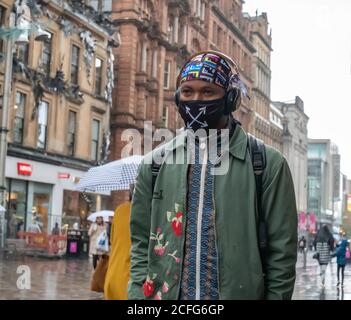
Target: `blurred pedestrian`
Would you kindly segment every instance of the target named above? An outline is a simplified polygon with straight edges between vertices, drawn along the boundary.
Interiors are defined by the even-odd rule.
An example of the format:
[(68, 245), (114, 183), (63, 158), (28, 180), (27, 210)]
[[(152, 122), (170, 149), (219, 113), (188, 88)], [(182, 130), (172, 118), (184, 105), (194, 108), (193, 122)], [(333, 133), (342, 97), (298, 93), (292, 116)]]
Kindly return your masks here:
[(327, 225), (323, 225), (321, 229), (317, 233), (315, 241), (316, 245), (316, 249), (318, 256), (318, 260), (320, 267), (321, 287), (325, 289), (325, 274), (327, 266), (331, 260), (331, 253), (334, 249), (334, 239)]
[(60, 235), (60, 230), (59, 225), (56, 221), (55, 226), (52, 230), (52, 235)]
[(130, 215), (133, 186), (131, 184), (129, 201), (126, 202), (120, 205), (116, 208), (111, 231), (111, 243), (109, 264), (105, 280), (104, 292), (106, 300), (127, 300), (128, 298), (127, 291), (130, 274), (130, 254), (131, 244), (129, 223), (130, 225)]
[[(335, 253), (331, 256), (336, 256), (337, 260), (337, 286), (341, 285), (342, 288), (344, 285), (344, 271), (346, 263), (346, 255), (348, 244), (348, 242), (345, 236), (343, 235), (340, 241), (337, 246)], [(341, 284), (340, 281), (340, 271), (341, 273)]]
[(306, 240), (304, 236), (302, 236), (299, 241), (299, 249), (300, 253), (303, 253), (306, 247)]
[(106, 229), (109, 245), (111, 244), (111, 233), (113, 221), (113, 216), (110, 216), (109, 215), (108, 220), (106, 223)]
[(97, 240), (102, 233), (107, 231), (106, 230), (106, 226), (105, 228), (103, 217), (96, 217), (96, 222), (92, 223), (88, 232), (88, 234), (90, 238), (90, 254), (93, 258), (93, 265), (94, 269), (96, 269), (97, 263), (99, 259), (99, 256), (103, 255), (101, 251), (100, 253), (97, 247)]

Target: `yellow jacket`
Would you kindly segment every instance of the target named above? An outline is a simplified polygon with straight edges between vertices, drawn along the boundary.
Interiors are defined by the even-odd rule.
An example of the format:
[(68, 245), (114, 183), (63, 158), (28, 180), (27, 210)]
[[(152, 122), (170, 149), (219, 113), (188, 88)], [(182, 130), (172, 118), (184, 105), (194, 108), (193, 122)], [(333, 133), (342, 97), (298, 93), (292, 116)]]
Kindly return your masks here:
[(130, 250), (131, 246), (130, 233), (130, 218), (131, 202), (126, 202), (116, 208), (112, 225), (110, 240), (111, 243), (110, 248), (110, 253), (108, 269), (106, 274), (104, 288), (105, 299), (110, 300), (128, 300), (127, 290), (130, 268)]

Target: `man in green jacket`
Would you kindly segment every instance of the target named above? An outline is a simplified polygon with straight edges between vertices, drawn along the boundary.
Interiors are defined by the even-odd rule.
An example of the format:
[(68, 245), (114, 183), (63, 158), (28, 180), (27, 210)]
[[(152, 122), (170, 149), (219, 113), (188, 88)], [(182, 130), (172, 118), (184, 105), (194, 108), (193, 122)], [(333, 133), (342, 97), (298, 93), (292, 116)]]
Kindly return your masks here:
[[(237, 121), (233, 119), (232, 113), (240, 104), (241, 94), (246, 94), (246, 89), (239, 76), (235, 63), (228, 57), (219, 52), (207, 51), (196, 54), (183, 67), (177, 80), (176, 104), (187, 128), (174, 139), (146, 156), (140, 167), (132, 202), (131, 217), (131, 274), (128, 293), (129, 299), (204, 300), (235, 299), (291, 299), (295, 280), (295, 267), (297, 252), (297, 215), (293, 183), (287, 162), (279, 152), (266, 145), (266, 165), (262, 179), (262, 192), (260, 204), (257, 198), (254, 170), (248, 149), (248, 137)], [(263, 262), (260, 255), (258, 229), (259, 222), (258, 209), (259, 204), (266, 223), (267, 239), (266, 253)], [(163, 160), (154, 184), (152, 174), (152, 160), (161, 156)]]

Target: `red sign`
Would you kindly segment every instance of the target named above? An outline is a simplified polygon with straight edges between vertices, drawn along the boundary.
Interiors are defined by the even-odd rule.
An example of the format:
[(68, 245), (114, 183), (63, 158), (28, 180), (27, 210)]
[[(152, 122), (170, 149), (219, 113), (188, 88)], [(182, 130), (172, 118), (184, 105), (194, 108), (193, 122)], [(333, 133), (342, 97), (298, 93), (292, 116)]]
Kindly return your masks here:
[(20, 175), (24, 175), (31, 176), (32, 172), (32, 166), (30, 164), (24, 163), (17, 163), (18, 174)]
[(70, 178), (70, 174), (68, 173), (58, 173), (58, 178), (61, 179), (69, 179)]

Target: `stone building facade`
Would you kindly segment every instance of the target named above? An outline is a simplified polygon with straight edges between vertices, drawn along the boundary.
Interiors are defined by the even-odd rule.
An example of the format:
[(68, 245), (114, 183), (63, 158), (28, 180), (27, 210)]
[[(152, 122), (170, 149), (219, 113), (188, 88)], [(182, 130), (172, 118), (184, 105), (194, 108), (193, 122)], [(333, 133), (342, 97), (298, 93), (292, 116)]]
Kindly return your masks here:
[[(16, 43), (13, 46), (13, 67), (7, 130), (8, 149), (6, 161), (6, 175), (8, 236), (15, 236), (17, 230), (26, 230), (32, 222), (33, 216), (37, 214), (42, 217), (44, 232), (50, 232), (56, 222), (71, 226), (75, 222), (83, 224), (89, 211), (101, 208), (101, 198), (91, 195), (84, 196), (91, 205), (87, 205), (83, 195), (75, 191), (75, 185), (79, 179), (91, 166), (107, 161), (110, 124), (110, 112), (112, 104), (112, 91), (114, 84), (113, 56), (112, 48), (119, 45), (111, 20), (81, 1), (64, 1), (60, 0), (44, 1), (20, 1), (0, 0), (1, 22)], [(0, 62), (0, 93), (2, 96), (5, 74), (5, 61)], [(14, 36), (23, 21), (29, 31), (20, 33), (19, 38)], [(9, 17), (11, 12), (16, 12), (16, 25), (9, 27)], [(0, 47), (3, 57), (6, 50), (6, 41), (4, 39)]]

